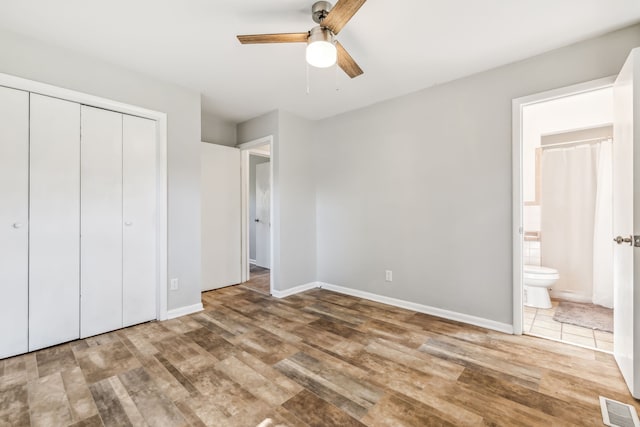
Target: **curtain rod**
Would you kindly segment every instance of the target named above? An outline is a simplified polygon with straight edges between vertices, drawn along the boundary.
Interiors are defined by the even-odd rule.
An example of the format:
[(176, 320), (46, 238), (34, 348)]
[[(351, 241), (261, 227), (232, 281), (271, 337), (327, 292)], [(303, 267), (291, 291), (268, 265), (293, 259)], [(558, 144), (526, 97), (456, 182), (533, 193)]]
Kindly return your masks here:
[(542, 145), (539, 147), (542, 149), (546, 149), (559, 147), (563, 147), (575, 145), (585, 144), (593, 144), (606, 141), (614, 139), (609, 136), (607, 137), (601, 137), (581, 140), (565, 142), (552, 144)]

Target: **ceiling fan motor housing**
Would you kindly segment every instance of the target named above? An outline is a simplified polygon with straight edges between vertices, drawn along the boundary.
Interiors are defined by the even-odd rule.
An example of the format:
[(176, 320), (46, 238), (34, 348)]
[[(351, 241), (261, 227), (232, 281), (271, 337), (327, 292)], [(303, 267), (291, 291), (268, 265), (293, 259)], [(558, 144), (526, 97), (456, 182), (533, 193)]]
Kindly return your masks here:
[(316, 26), (310, 30), (309, 35), (308, 42), (309, 44), (318, 41), (323, 41), (331, 43), (335, 42), (334, 41), (334, 36), (332, 32), (328, 29), (320, 26)]
[(331, 3), (327, 1), (318, 1), (313, 4), (312, 9), (312, 15), (313, 21), (319, 24), (321, 23), (323, 19), (327, 16), (332, 7)]

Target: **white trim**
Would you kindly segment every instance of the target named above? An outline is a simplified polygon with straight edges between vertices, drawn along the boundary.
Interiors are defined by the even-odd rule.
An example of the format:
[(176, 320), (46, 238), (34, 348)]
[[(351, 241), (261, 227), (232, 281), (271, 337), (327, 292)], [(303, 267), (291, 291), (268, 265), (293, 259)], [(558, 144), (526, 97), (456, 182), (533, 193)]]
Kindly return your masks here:
[[(273, 136), (269, 135), (248, 142), (237, 145), (241, 152), (241, 283), (248, 281), (250, 277), (250, 264), (252, 260), (250, 259), (249, 212), (249, 154), (256, 154), (251, 151), (256, 147), (264, 145), (269, 145), (270, 158), (269, 167), (271, 191), (270, 192), (270, 220), (273, 225), (275, 221), (274, 214), (274, 195), (273, 156)], [(274, 279), (276, 266), (273, 262), (274, 256), (274, 227), (270, 226), (270, 292), (273, 296), (278, 291), (274, 289)]]
[(161, 321), (167, 318), (168, 263), (167, 236), (168, 232), (167, 219), (168, 202), (167, 193), (168, 189), (167, 174), (167, 117), (166, 113), (147, 109), (84, 93), (6, 74), (0, 72), (0, 85), (43, 95), (62, 99), (86, 105), (154, 120), (157, 122), (158, 166), (158, 185), (157, 192), (158, 216), (157, 220), (158, 246), (157, 250), (158, 274), (156, 297), (156, 318)]
[(181, 307), (167, 311), (167, 318), (166, 320), (180, 317), (194, 313), (204, 310), (202, 302), (188, 306)]
[(156, 315), (158, 320), (166, 320), (168, 313), (168, 224), (168, 172), (167, 135), (167, 116), (163, 113), (161, 118), (157, 119), (158, 139), (158, 191), (157, 195), (158, 211), (158, 221), (157, 225), (158, 239), (158, 274), (157, 295), (158, 301)]
[(521, 111), (522, 105), (513, 100), (512, 105), (512, 118), (513, 124), (512, 147), (512, 188), (513, 194), (512, 198), (513, 202), (512, 213), (512, 233), (513, 239), (512, 243), (513, 283), (513, 292), (512, 296), (513, 312), (513, 332), (517, 335), (521, 335), (523, 331), (523, 314), (524, 292), (522, 283), (523, 267), (523, 258), (522, 254), (523, 244), (523, 218), (522, 179), (522, 146), (521, 142), (522, 116)]
[(509, 334), (513, 334), (513, 329), (512, 325), (483, 318), (420, 304), (398, 299), (362, 291), (341, 286), (324, 283), (320, 283), (321, 288), (344, 294), (366, 299), (410, 310), (435, 316), (441, 318), (457, 321)]
[(522, 274), (523, 262), (522, 258), (523, 232), (522, 159), (522, 111), (525, 106), (606, 88), (612, 86), (617, 76), (610, 76), (604, 78), (517, 98), (512, 100), (512, 214), (512, 238), (513, 300), (513, 333), (519, 335), (523, 333), (523, 279)]
[(0, 86), (4, 86), (58, 98), (100, 108), (137, 116), (158, 120), (167, 117), (165, 113), (143, 108), (97, 96), (84, 93), (69, 89), (63, 88), (48, 84), (26, 79), (8, 74), (0, 73)]
[[(273, 135), (270, 135), (259, 138), (243, 143), (237, 145), (237, 147), (241, 150), (245, 150), (257, 147), (262, 145), (269, 144), (271, 145), (273, 142)], [(272, 151), (273, 146), (272, 148), (270, 145), (270, 154)]]
[(249, 149), (249, 154), (258, 157), (266, 158), (268, 159), (270, 158), (270, 154), (268, 153), (261, 152), (251, 149)]
[(250, 220), (249, 205), (249, 175), (248, 171), (250, 162), (249, 159), (249, 151), (241, 149), (240, 153), (241, 161), (241, 215), (241, 274), (240, 283), (243, 283), (249, 280), (250, 276), (250, 265), (249, 261), (250, 256), (249, 227)]
[(561, 291), (563, 290), (557, 291), (551, 290), (550, 293), (551, 298), (561, 299), (567, 301), (582, 303), (594, 303), (591, 296), (569, 291)]
[(275, 289), (271, 289), (271, 295), (277, 298), (283, 298), (299, 293), (307, 291), (313, 289), (317, 288), (321, 288), (324, 284), (320, 282), (311, 282), (306, 284), (305, 284), (281, 291)]
[(303, 292), (316, 288), (324, 289), (385, 304), (435, 316), (440, 318), (457, 321), (509, 334), (513, 334), (513, 329), (512, 325), (483, 318), (416, 303), (371, 293), (350, 288), (321, 282), (312, 282), (282, 291), (272, 290), (271, 295), (278, 298), (284, 298), (298, 293)]
[(249, 264), (252, 265), (256, 265), (256, 260), (252, 259), (249, 259)]

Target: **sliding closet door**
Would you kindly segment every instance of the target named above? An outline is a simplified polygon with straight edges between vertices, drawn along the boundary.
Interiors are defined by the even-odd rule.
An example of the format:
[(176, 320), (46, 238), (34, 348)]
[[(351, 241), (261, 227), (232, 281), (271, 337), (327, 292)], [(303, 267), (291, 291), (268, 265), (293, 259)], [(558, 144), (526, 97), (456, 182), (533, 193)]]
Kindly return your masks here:
[(29, 123), (29, 93), (22, 91), (0, 87), (0, 270), (3, 276), (0, 285), (0, 359), (28, 351), (28, 199)]
[(80, 175), (79, 170), (80, 148), (80, 104), (35, 94), (30, 94), (30, 218), (29, 241), (29, 347), (30, 351), (79, 338), (79, 281)]
[(155, 319), (156, 315), (156, 234), (156, 193), (157, 189), (156, 166), (156, 121), (125, 115), (123, 119), (123, 218), (124, 222), (123, 233), (123, 327)]
[(117, 329), (122, 327), (122, 121), (122, 114), (86, 106), (82, 106), (81, 179), (81, 329), (81, 338)]

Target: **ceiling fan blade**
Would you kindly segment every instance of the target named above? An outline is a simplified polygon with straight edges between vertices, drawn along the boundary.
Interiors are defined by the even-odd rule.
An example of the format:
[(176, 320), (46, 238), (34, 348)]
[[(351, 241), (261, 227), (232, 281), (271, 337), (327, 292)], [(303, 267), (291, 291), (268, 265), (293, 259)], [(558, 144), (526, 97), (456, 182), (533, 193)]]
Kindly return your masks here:
[(238, 35), (237, 38), (243, 44), (254, 44), (277, 43), (306, 43), (309, 35), (308, 31), (301, 33), (286, 33), (268, 34), (246, 35)]
[(340, 43), (341, 42), (336, 41), (337, 55), (337, 64), (349, 77), (354, 78), (364, 73), (363, 71), (355, 61)]
[(338, 34), (339, 32), (353, 16), (365, 2), (367, 0), (338, 0), (337, 4), (333, 7), (326, 17), (322, 21), (321, 25), (330, 29), (334, 34)]

